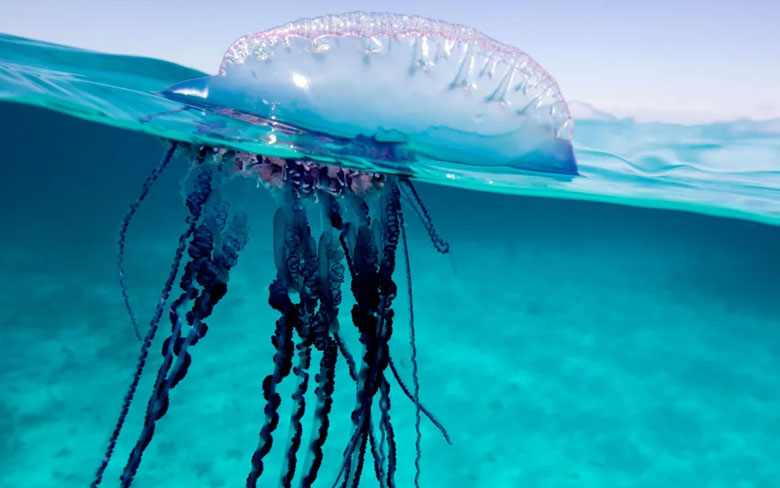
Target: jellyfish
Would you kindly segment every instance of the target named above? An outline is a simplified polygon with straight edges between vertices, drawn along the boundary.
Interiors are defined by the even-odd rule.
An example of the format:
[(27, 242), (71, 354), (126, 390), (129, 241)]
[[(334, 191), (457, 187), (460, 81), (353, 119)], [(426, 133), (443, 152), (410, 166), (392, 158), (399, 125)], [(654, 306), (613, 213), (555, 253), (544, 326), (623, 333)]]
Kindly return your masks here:
[[(248, 448), (246, 486), (252, 488), (268, 477), (266, 457), (272, 449), (284, 449), (282, 476), (270, 482), (286, 486), (312, 487), (318, 479), (326, 441), (343, 443), (342, 458), (326, 460), (338, 466), (336, 479), (324, 480), (325, 486), (356, 487), (360, 483), (367, 457), (380, 488), (395, 487), (397, 454), (390, 393), (397, 388), (415, 406), (415, 486), (419, 486), (421, 420), (428, 419), (450, 443), (447, 430), (421, 401), (417, 369), (411, 271), (405, 226), (407, 214), (419, 218), (437, 251), (446, 255), (450, 246), (439, 234), (412, 181), (420, 167), (444, 163), (499, 171), (510, 170), (546, 175), (577, 175), (571, 141), (572, 120), (556, 82), (527, 54), (466, 27), (414, 16), (357, 12), (302, 20), (238, 39), (229, 47), (215, 76), (180, 82), (162, 93), (190, 110), (213, 113), (272, 128), (265, 151), (247, 151), (226, 140), (224, 146), (174, 140), (122, 220), (119, 235), (118, 269), (123, 298), (133, 327), (142, 344), (134, 373), (104, 455), (91, 485), (97, 488), (110, 461), (163, 319), (167, 318), (169, 332), (162, 342), (160, 363), (138, 437), (121, 472), (120, 486), (131, 487), (156, 427), (175, 402), (172, 392), (187, 375), (196, 345), (206, 338), (212, 311), (228, 291), (229, 277), (248, 241), (248, 217), (232, 208), (225, 182), (246, 177), (275, 196), (271, 235), (276, 276), (268, 287), (268, 304), (278, 315), (274, 325), (268, 324), (274, 351), (261, 390), (264, 405), (254, 449)], [(190, 162), (183, 186), (188, 216), (149, 326), (143, 331), (130, 303), (124, 278), (124, 239), (133, 216), (156, 180), (177, 153)], [(400, 377), (388, 345), (395, 328), (396, 270), (401, 247), (409, 310), (412, 388)], [(333, 412), (336, 363), (345, 361), (354, 390), (354, 404), (350, 412)], [(335, 441), (328, 431), (332, 415), (350, 415), (351, 432)], [(274, 144), (273, 130), (301, 143), (292, 157)], [(353, 296), (350, 325), (339, 323), (339, 312), (345, 287)], [(291, 433), (285, 439), (276, 431), (284, 402), (289, 410)], [(340, 331), (347, 326), (356, 328), (360, 344), (348, 344)], [(278, 389), (284, 381), (295, 384), (292, 396), (283, 400)], [(302, 422), (308, 407), (311, 424)]]

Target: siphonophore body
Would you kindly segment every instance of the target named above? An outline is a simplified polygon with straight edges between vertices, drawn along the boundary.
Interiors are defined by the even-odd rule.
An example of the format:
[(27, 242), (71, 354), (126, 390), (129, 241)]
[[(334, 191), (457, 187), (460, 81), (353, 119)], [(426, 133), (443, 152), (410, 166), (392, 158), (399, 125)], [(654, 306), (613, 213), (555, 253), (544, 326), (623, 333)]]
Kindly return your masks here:
[[(249, 177), (276, 197), (271, 238), (276, 275), (269, 287), (268, 303), (279, 314), (275, 324), (268, 324), (274, 349), (262, 387), (265, 408), (259, 417), (257, 445), (247, 447), (247, 488), (269, 483), (284, 486), (358, 486), (363, 472), (370, 469), (381, 487), (395, 487), (396, 445), (391, 412), (391, 390), (400, 390), (416, 406), (417, 454), (415, 464), (419, 475), (419, 424), (427, 416), (449, 442), (447, 431), (420, 402), (416, 370), (413, 309), (410, 305), (413, 382), (409, 387), (399, 377), (388, 346), (396, 321), (393, 305), (398, 293), (395, 279), (399, 247), (406, 270), (408, 297), (411, 305), (411, 278), (404, 223), (407, 214), (419, 217), (438, 252), (447, 253), (450, 246), (439, 236), (410, 179), (415, 165), (443, 161), (461, 165), (490, 164), (529, 172), (574, 175), (577, 171), (570, 140), (573, 123), (555, 81), (526, 53), (493, 40), (472, 29), (417, 17), (383, 14), (354, 13), (303, 20), (236, 40), (226, 53), (217, 76), (185, 81), (167, 89), (164, 95), (184, 103), (191, 110), (212, 110), (248, 121), (263, 122), (288, 135), (300, 130), (322, 139), (321, 147), (312, 144), (298, 160), (275, 156), (270, 141), (268, 154), (173, 142), (126, 215), (120, 228), (119, 273), (125, 302), (142, 347), (133, 378), (92, 487), (100, 485), (161, 324), (169, 331), (161, 346), (162, 357), (137, 442), (128, 457), (119, 484), (130, 487), (157, 426), (175, 404), (174, 389), (186, 376), (198, 343), (207, 338), (207, 319), (228, 290), (229, 276), (248, 240), (247, 217), (232, 209), (224, 182)], [(191, 162), (184, 185), (188, 215), (155, 314), (143, 330), (130, 305), (124, 282), (124, 237), (139, 204), (177, 151)], [(350, 412), (332, 411), (336, 361), (346, 361), (355, 394)], [(366, 171), (338, 158), (353, 148), (370, 151), (373, 158), (393, 163), (394, 172)], [(336, 440), (329, 433), (330, 416), (350, 415), (351, 435)], [(285, 450), (281, 478), (266, 472), (267, 456), (271, 449)], [(354, 297), (350, 324), (339, 323), (339, 308), (346, 290)], [(324, 442), (342, 442), (344, 454), (336, 460), (323, 457)], [(323, 462), (339, 465), (337, 479), (322, 480), (318, 475)], [(339, 332), (345, 327), (356, 327), (359, 344), (348, 344)], [(281, 414), (289, 415), (291, 428), (288, 436), (276, 430)], [(295, 384), (291, 398), (282, 398), (277, 390), (284, 380)], [(311, 423), (302, 422), (308, 409)]]

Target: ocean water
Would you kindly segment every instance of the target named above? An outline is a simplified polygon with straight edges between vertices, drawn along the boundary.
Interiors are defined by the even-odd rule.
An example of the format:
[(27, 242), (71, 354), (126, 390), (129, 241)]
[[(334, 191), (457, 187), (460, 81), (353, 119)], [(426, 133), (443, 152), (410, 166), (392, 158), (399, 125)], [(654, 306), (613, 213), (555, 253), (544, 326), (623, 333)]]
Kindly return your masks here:
[[(452, 258), (435, 253), (421, 224), (409, 222), (421, 399), (451, 432), (452, 447), (423, 419), (421, 487), (776, 487), (780, 478), (780, 282), (780, 195), (780, 140), (777, 122), (740, 122), (694, 126), (636, 123), (580, 108), (574, 139), (581, 175), (570, 179), (523, 174), (488, 174), (461, 168), (420, 169), (418, 189), (439, 231), (452, 245)], [(181, 108), (155, 92), (200, 73), (160, 61), (104, 55), (5, 36), (0, 37), (0, 306), (0, 487), (72, 487), (88, 485), (101, 459), (139, 350), (123, 304), (116, 276), (116, 235), (121, 217), (167, 146), (159, 136), (251, 149), (227, 135), (257, 130), (230, 119), (217, 131), (190, 110), (147, 119), (143, 117)], [(171, 409), (159, 424), (135, 481), (138, 487), (242, 487), (263, 420), (261, 383), (271, 366), (270, 336), (277, 316), (267, 304), (267, 287), (275, 274), (270, 231), (274, 200), (248, 180), (231, 184), (231, 200), (250, 213), (251, 238), (231, 276), (229, 294), (216, 307), (208, 335), (195, 349), (189, 375), (171, 394)], [(185, 221), (181, 184), (188, 162), (176, 158), (152, 190), (128, 233), (126, 268), (131, 300), (143, 324), (151, 316)], [(334, 477), (349, 428), (355, 389), (341, 361), (320, 486)], [(117, 486), (120, 470), (137, 436), (159, 356), (157, 342), (103, 486)], [(413, 486), (414, 408), (403, 396), (394, 395), (392, 411), (399, 449), (398, 487)], [(399, 299), (391, 351), (405, 379), (410, 373), (406, 303)], [(267, 484), (280, 472), (279, 457), (270, 458)], [(284, 408), (279, 439), (287, 432)], [(375, 486), (369, 475), (360, 486)]]

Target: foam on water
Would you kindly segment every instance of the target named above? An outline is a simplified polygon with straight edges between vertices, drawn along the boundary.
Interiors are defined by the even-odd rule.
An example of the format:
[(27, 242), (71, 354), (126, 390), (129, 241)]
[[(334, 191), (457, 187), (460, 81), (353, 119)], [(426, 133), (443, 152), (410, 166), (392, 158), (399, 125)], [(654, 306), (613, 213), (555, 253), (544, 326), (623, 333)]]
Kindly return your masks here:
[[(466, 162), (417, 154), (413, 161), (396, 158), (394, 142), (338, 137), (222, 107), (184, 103), (161, 94), (169, 85), (206, 75), (171, 63), (142, 58), (106, 55), (8, 36), (0, 36), (0, 100), (38, 105), (87, 119), (167, 138), (291, 158), (306, 157), (372, 171), (401, 172), (429, 182), (488, 191), (608, 201), (636, 205), (690, 210), (717, 215), (734, 216), (775, 224), (780, 223), (780, 140), (777, 120), (764, 122), (746, 121), (690, 126), (656, 123), (637, 123), (629, 119), (593, 116), (593, 110), (578, 119), (573, 141), (578, 172), (576, 176), (533, 173), (511, 164), (503, 165), (498, 153), (490, 153), (490, 147), (500, 150), (501, 144), (486, 145), (484, 160), (474, 164), (474, 153)], [(352, 108), (341, 111), (342, 121), (360, 112)]]

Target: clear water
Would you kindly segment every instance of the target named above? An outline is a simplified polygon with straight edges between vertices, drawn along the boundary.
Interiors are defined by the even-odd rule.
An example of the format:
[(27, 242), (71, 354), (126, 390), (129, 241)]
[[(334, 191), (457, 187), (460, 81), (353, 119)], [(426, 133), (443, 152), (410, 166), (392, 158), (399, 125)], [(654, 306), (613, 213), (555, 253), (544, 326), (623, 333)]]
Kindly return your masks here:
[[(448, 428), (455, 444), (449, 447), (428, 423), (423, 422), (422, 486), (491, 487), (775, 487), (780, 476), (780, 354), (779, 259), (778, 194), (779, 144), (776, 125), (744, 122), (691, 127), (591, 118), (577, 121), (574, 141), (582, 176), (566, 179), (519, 174), (482, 174), (472, 168), (418, 168), (421, 193), (440, 231), (454, 248), (452, 261), (435, 254), (422, 227), (413, 222), (410, 231), (422, 399)], [(0, 487), (86, 486), (98, 464), (139, 349), (124, 311), (115, 273), (115, 236), (120, 218), (165, 148), (153, 135), (248, 149), (263, 128), (224, 117), (188, 111), (142, 120), (146, 115), (180, 108), (156, 93), (174, 82), (203, 75), (173, 64), (80, 51), (6, 36), (0, 40), (0, 99), (19, 103), (0, 103), (0, 324)], [(230, 293), (216, 308), (208, 336), (198, 347), (188, 377), (173, 393), (170, 413), (160, 424), (139, 472), (137, 487), (231, 487), (243, 484), (262, 419), (261, 381), (270, 368), (272, 312), (265, 302), (273, 271), (270, 236), (272, 199), (264, 190), (236, 183), (234, 200), (252, 213), (250, 242), (230, 280)], [(140, 317), (150, 317), (185, 217), (179, 184), (187, 162), (176, 159), (141, 209), (128, 238), (127, 281)], [(354, 391), (341, 368), (322, 478), (331, 479), (347, 433)], [(399, 442), (398, 486), (411, 486), (414, 412), (409, 402), (396, 395), (392, 410)], [(151, 378), (146, 375), (103, 486), (116, 486), (119, 469), (137, 435)], [(410, 373), (405, 329), (406, 305), (399, 300), (397, 325), (391, 348), (404, 376)], [(349, 162), (369, 167), (369, 159)]]

